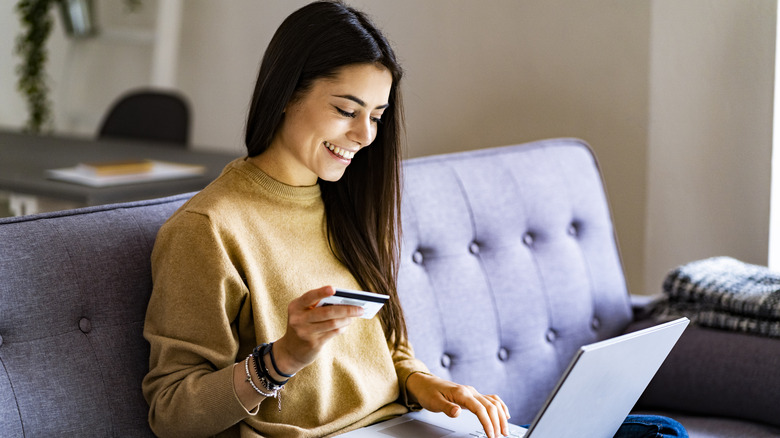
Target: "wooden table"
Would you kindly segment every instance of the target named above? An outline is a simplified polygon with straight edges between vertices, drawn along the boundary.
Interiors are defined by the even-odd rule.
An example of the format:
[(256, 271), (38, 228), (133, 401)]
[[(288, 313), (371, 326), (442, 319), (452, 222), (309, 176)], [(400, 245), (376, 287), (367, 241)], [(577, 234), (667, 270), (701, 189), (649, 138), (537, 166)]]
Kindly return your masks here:
[[(93, 139), (53, 136), (38, 136), (0, 130), (0, 191), (17, 195), (39, 197), (66, 203), (70, 206), (87, 206), (155, 198), (200, 190), (220, 174), (225, 165), (242, 154), (238, 152), (234, 155), (224, 153), (200, 152), (168, 145), (145, 142)], [(72, 167), (84, 162), (119, 161), (118, 160), (146, 159), (204, 166), (206, 171), (201, 175), (179, 179), (138, 183), (98, 188), (48, 179), (45, 170)]]

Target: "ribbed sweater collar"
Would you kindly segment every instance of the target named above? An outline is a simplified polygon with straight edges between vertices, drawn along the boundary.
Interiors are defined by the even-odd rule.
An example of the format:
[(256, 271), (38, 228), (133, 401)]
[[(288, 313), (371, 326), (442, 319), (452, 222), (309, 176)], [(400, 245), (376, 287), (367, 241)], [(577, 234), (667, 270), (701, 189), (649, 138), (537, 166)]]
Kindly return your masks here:
[(319, 198), (321, 195), (320, 186), (316, 184), (312, 186), (291, 186), (278, 181), (274, 179), (257, 167), (252, 164), (245, 159), (239, 159), (233, 162), (233, 167), (245, 174), (264, 189), (272, 194), (288, 200), (297, 201), (308, 201), (314, 198)]

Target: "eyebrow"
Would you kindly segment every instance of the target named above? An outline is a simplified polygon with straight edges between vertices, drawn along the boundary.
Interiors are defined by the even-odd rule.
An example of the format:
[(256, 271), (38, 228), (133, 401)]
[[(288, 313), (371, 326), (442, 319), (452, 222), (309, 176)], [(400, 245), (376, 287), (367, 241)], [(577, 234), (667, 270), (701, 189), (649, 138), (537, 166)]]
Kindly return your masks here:
[[(356, 103), (362, 107), (364, 108), (366, 107), (366, 103), (364, 101), (357, 97), (352, 95), (334, 95), (334, 97), (342, 98), (350, 100)], [(389, 103), (387, 103), (376, 107), (375, 109), (379, 110), (380, 109), (384, 109), (389, 107)]]

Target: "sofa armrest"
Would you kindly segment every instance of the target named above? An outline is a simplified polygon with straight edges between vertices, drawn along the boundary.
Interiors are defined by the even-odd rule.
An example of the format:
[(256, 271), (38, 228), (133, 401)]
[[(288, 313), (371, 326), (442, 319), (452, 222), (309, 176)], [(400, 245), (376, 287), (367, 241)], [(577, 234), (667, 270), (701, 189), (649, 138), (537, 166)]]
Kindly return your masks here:
[[(708, 328), (691, 325), (686, 330), (644, 393), (637, 405), (640, 409), (653, 409), (737, 418), (780, 426), (780, 418), (777, 414), (777, 408), (780, 404), (780, 372), (780, 339)], [(655, 324), (652, 318), (633, 324), (629, 331)]]
[(665, 294), (661, 293), (651, 295), (644, 295), (630, 294), (629, 298), (633, 314), (634, 320), (638, 321), (649, 318), (659, 306), (666, 302), (667, 298)]

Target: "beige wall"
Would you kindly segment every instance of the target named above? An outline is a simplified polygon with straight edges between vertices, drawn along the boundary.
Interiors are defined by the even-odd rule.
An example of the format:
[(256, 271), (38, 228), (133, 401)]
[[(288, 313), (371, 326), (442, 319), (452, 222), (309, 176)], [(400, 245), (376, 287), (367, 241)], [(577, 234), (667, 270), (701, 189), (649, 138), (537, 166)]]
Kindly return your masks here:
[(676, 265), (695, 259), (719, 255), (727, 255), (752, 263), (767, 264), (768, 241), (776, 10), (776, 1), (688, 0), (654, 0), (652, 14), (651, 84), (648, 156), (646, 258), (645, 283), (650, 285)]
[[(570, 136), (583, 138), (593, 145), (604, 172), (630, 288), (636, 293), (657, 291), (666, 268), (716, 250), (760, 262), (760, 237), (767, 232), (760, 215), (768, 212), (768, 197), (758, 196), (766, 175), (748, 169), (761, 168), (768, 159), (767, 133), (771, 133), (771, 100), (768, 108), (761, 93), (771, 96), (772, 51), (775, 25), (773, 0), (685, 0), (489, 0), (354, 0), (350, 3), (369, 12), (392, 40), (407, 72), (404, 90), (408, 124), (408, 157), (510, 144), (550, 137)], [(197, 147), (239, 152), (246, 109), (262, 51), (281, 20), (305, 0), (186, 0), (183, 17), (178, 83), (193, 102), (195, 123), (193, 137)], [(124, 89), (149, 82), (150, 45), (116, 38), (73, 43), (54, 31), (51, 75), (54, 82), (59, 131), (92, 135), (107, 104)], [(0, 9), (0, 125), (18, 126), (23, 120), (21, 103), (9, 82), (7, 42), (18, 29), (7, 2)], [(98, 1), (109, 29), (146, 28), (152, 25), (156, 1), (144, 0), (146, 12), (127, 18), (113, 2)], [(724, 197), (701, 195), (708, 187), (706, 175), (732, 168), (736, 157), (740, 168)], [(691, 164), (697, 176), (688, 178), (689, 167), (665, 167), (670, 154), (679, 149), (709, 157)], [(723, 205), (731, 214), (723, 219), (704, 223), (695, 216)], [(672, 210), (689, 198), (697, 199), (698, 209), (685, 210), (686, 220), (677, 220)], [(679, 58), (696, 67), (685, 82), (677, 83)], [(706, 87), (695, 80), (716, 67), (721, 81)], [(723, 233), (732, 235), (719, 246), (701, 246), (702, 238)], [(731, 112), (705, 117), (711, 107), (737, 102)], [(706, 150), (700, 145), (701, 131), (707, 134)], [(667, 21), (679, 21), (670, 35)], [(677, 240), (667, 245), (665, 235)], [(677, 39), (692, 42), (680, 46)]]
[[(73, 40), (64, 36), (58, 9), (53, 8), (54, 26), (48, 44), (49, 58), (47, 68), (51, 89), (50, 95), (54, 103), (55, 128), (57, 132), (91, 135), (96, 131), (104, 111), (117, 96), (129, 88), (149, 83), (151, 67), (152, 34), (157, 6), (156, 0), (142, 0), (146, 7), (131, 15), (125, 11), (124, 2), (116, 1), (96, 0), (98, 19), (102, 29), (102, 37), (82, 40)], [(12, 55), (15, 40), (21, 28), (15, 10), (16, 1), (2, 1), (0, 5), (0, 127), (17, 127), (23, 125), (27, 117), (24, 102), (16, 91), (15, 69), (20, 60)]]

